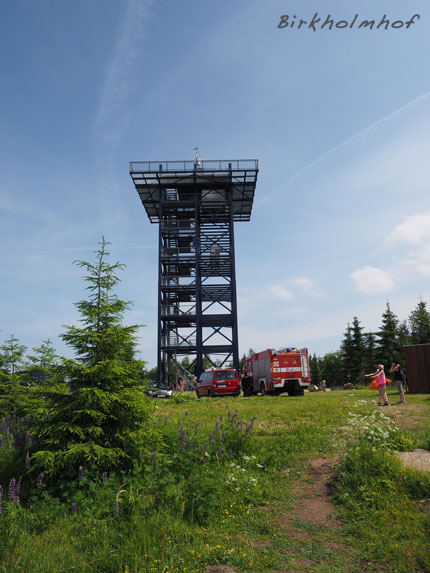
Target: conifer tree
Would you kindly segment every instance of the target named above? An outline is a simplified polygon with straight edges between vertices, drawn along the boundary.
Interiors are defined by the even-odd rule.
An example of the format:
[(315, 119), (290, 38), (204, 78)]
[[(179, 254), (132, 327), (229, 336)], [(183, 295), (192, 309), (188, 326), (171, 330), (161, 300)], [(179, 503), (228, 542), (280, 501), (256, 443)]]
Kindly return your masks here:
[(352, 328), (348, 322), (340, 350), (342, 359), (342, 372), (344, 380), (344, 383), (349, 382), (353, 382), (352, 372), (351, 368), (352, 360), (354, 354), (353, 345), (352, 332)]
[(30, 383), (43, 383), (54, 384), (57, 380), (56, 374), (58, 369), (59, 359), (57, 355), (50, 339), (46, 339), (39, 347), (32, 348), (34, 355), (27, 355), (26, 374)]
[(421, 344), (430, 343), (430, 314), (427, 308), (426, 302), (424, 302), (421, 297), (415, 308), (411, 313), (409, 317), (410, 330), (411, 340), (412, 344)]
[(382, 316), (382, 326), (376, 334), (378, 338), (376, 352), (376, 357), (378, 361), (386, 367), (391, 365), (392, 360), (400, 355), (401, 349), (399, 341), (399, 321), (397, 317), (391, 310), (389, 301), (386, 302), (386, 309)]
[(19, 339), (12, 334), (8, 340), (0, 347), (1, 352), (1, 356), (2, 368), (8, 373), (12, 375), (16, 374), (17, 370), (23, 367), (24, 361), (24, 354), (26, 350), (26, 346), (19, 344)]
[(377, 367), (375, 334), (371, 332), (363, 333), (363, 368), (365, 372), (369, 373), (375, 371)]
[(94, 262), (78, 261), (74, 263), (86, 271), (85, 279), (89, 293), (88, 298), (74, 304), (81, 315), (79, 326), (67, 326), (62, 338), (75, 350), (76, 359), (63, 360), (61, 369), (70, 390), (66, 393), (55, 391), (43, 392), (48, 406), (36, 410), (34, 435), (42, 445), (33, 455), (33, 460), (38, 469), (66, 479), (75, 476), (80, 466), (102, 471), (130, 469), (140, 453), (148, 453), (154, 445), (150, 442), (156, 438), (152, 430), (144, 426), (150, 417), (151, 407), (139, 384), (143, 363), (135, 359), (136, 334), (139, 325), (127, 326), (122, 325), (123, 314), (131, 305), (117, 297), (113, 291), (120, 280), (117, 273), (125, 267), (121, 263), (110, 264), (108, 260), (107, 243), (103, 237)]

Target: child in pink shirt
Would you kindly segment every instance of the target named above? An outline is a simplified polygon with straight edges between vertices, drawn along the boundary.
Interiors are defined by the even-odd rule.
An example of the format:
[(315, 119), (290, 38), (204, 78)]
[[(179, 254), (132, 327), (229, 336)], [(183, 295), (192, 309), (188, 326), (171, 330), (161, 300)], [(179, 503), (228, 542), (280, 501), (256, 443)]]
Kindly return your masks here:
[(382, 364), (378, 365), (376, 373), (373, 373), (364, 375), (367, 377), (376, 377), (378, 381), (379, 399), (378, 406), (389, 406), (388, 399), (386, 391), (386, 380), (384, 370), (384, 366)]

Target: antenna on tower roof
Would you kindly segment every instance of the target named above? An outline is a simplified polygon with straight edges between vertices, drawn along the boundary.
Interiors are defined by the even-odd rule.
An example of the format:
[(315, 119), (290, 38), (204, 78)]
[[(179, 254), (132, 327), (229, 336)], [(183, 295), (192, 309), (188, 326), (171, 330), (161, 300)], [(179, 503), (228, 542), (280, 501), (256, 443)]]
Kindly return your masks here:
[(198, 151), (198, 147), (194, 147), (196, 148), (193, 148), (194, 154), (194, 168), (200, 167), (201, 163), (200, 155), (199, 155)]

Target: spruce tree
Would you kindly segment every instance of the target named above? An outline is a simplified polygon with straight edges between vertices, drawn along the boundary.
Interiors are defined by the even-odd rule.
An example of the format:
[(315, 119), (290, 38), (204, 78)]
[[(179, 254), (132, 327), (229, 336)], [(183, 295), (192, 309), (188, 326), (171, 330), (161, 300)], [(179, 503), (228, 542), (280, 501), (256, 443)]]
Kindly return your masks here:
[(36, 410), (34, 434), (40, 447), (33, 453), (33, 461), (38, 470), (48, 472), (53, 476), (67, 479), (76, 476), (79, 467), (102, 471), (130, 469), (140, 454), (152, 452), (154, 431), (147, 427), (152, 409), (139, 384), (143, 363), (135, 359), (136, 335), (139, 325), (123, 326), (122, 321), (124, 312), (132, 305), (118, 298), (113, 291), (120, 280), (117, 273), (125, 267), (121, 263), (110, 264), (108, 260), (107, 243), (103, 237), (94, 262), (74, 261), (78, 266), (86, 271), (85, 279), (89, 293), (88, 298), (74, 304), (81, 315), (79, 326), (67, 326), (62, 338), (75, 350), (76, 359), (63, 360), (61, 371), (70, 389), (65, 393), (55, 390), (43, 392), (48, 406)]
[(377, 363), (376, 354), (376, 349), (375, 334), (371, 332), (363, 333), (363, 368), (366, 373), (370, 373), (376, 370)]
[(401, 351), (399, 339), (399, 321), (397, 317), (391, 310), (389, 301), (386, 302), (386, 309), (382, 316), (382, 326), (376, 334), (378, 338), (376, 350), (376, 355), (377, 361), (387, 367), (391, 365), (393, 358), (397, 358)]
[(27, 346), (19, 344), (19, 339), (12, 334), (8, 340), (0, 347), (1, 353), (1, 359), (2, 367), (6, 373), (11, 374), (12, 376), (16, 374), (18, 370), (24, 366), (24, 354)]
[(426, 302), (424, 302), (421, 297), (415, 308), (411, 313), (409, 317), (410, 330), (411, 340), (412, 344), (423, 344), (430, 343), (430, 314), (427, 308)]
[(343, 383), (349, 382), (353, 383), (352, 368), (352, 364), (354, 353), (352, 333), (352, 328), (348, 322), (341, 347), (340, 351), (342, 359), (342, 368), (341, 368), (344, 381)]
[(39, 347), (32, 348), (34, 355), (27, 355), (26, 374), (29, 382), (33, 384), (38, 383), (55, 384), (57, 380), (57, 376), (59, 360), (54, 348), (50, 339), (46, 339)]
[(354, 316), (353, 319), (351, 333), (352, 337), (351, 360), (351, 376), (353, 384), (357, 384), (362, 382), (364, 371), (364, 347), (362, 331), (358, 317)]

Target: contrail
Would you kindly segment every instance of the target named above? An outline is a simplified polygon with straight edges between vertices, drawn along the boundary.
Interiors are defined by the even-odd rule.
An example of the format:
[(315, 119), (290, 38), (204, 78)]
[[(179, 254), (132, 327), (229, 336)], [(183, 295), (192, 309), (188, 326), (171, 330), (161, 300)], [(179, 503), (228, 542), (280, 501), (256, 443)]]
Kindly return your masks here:
[(94, 144), (96, 152), (96, 175), (101, 221), (104, 227), (121, 229), (124, 233), (127, 223), (127, 215), (124, 209), (122, 195), (122, 189), (115, 168), (115, 158), (118, 146), (128, 123), (129, 113), (127, 103), (127, 99), (136, 86), (135, 71), (142, 52), (142, 48), (146, 34), (146, 28), (153, 0), (128, 0), (123, 17), (120, 23), (117, 39), (114, 45), (111, 59), (107, 69), (101, 92), (100, 101), (94, 124)]
[[(365, 139), (374, 132), (383, 127), (392, 120), (410, 111), (415, 107), (421, 104), (430, 97), (430, 91), (428, 91), (396, 110), (385, 116), (381, 119), (367, 127), (338, 145), (332, 148), (304, 167), (296, 172), (287, 180), (283, 186), (283, 188), (287, 186), (301, 175), (318, 165), (328, 158), (333, 156), (340, 151), (356, 143)], [(278, 193), (281, 190), (277, 190), (274, 194)]]
[(141, 52), (141, 46), (146, 34), (146, 23), (149, 17), (149, 9), (152, 4), (152, 0), (128, 0), (123, 18), (120, 24), (118, 36), (107, 71), (101, 93), (100, 103), (95, 121), (96, 136), (98, 135), (102, 143), (115, 146), (122, 133), (126, 119), (126, 115), (123, 104), (135, 85), (132, 79), (137, 60)]

